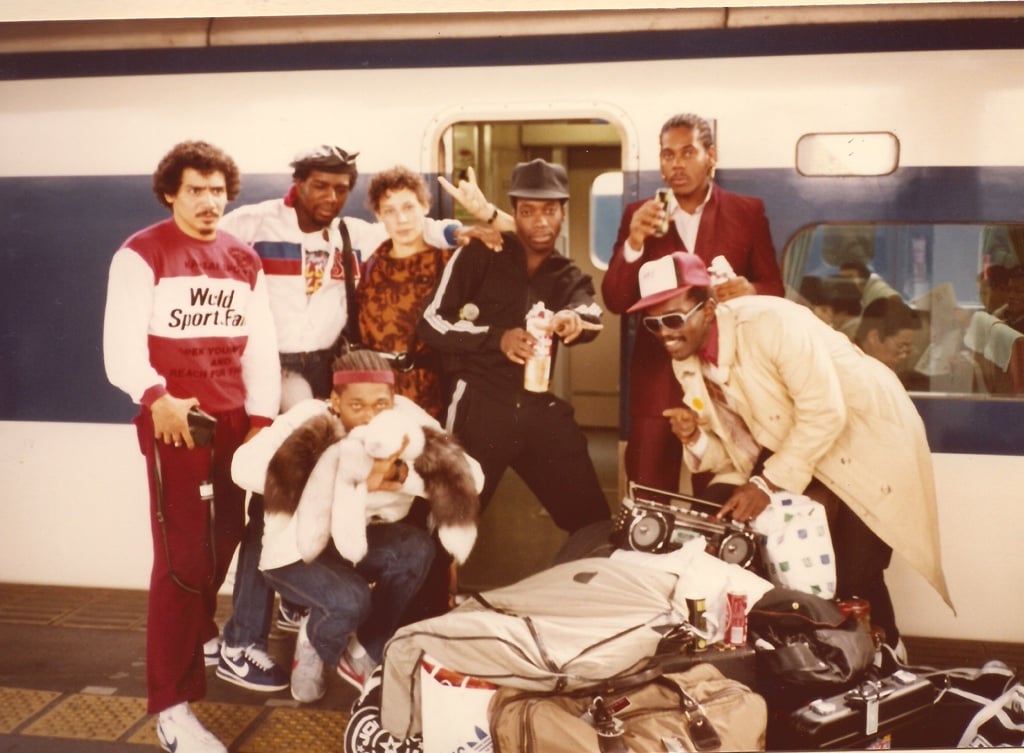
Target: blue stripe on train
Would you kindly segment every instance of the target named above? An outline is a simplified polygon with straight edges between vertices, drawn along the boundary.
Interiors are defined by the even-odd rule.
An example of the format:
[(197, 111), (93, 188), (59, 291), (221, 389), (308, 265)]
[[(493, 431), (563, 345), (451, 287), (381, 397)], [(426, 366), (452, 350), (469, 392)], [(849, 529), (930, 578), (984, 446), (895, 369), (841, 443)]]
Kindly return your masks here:
[[(152, 195), (149, 176), (78, 177), (0, 178), (0, 237), (5, 238), (0, 283), (0, 347), (0, 420), (32, 420), (74, 422), (124, 422), (136, 409), (124, 395), (107, 382), (103, 369), (101, 343), (107, 271), (111, 255), (132, 232), (168, 216)], [(820, 221), (987, 222), (1024, 220), (1016, 187), (1024, 183), (1024, 168), (905, 168), (886, 178), (807, 179), (790, 170), (725, 170), (720, 173), (721, 184), (731, 190), (765, 197), (776, 247), (780, 249), (802, 227)], [(919, 401), (935, 451), (1020, 454), (1011, 439), (1024, 420), (1024, 401)], [(290, 179), (284, 174), (247, 176), (237, 205), (279, 196)], [(347, 205), (352, 215), (369, 218), (359, 186)], [(640, 195), (651, 195), (659, 180), (656, 170), (640, 175)]]

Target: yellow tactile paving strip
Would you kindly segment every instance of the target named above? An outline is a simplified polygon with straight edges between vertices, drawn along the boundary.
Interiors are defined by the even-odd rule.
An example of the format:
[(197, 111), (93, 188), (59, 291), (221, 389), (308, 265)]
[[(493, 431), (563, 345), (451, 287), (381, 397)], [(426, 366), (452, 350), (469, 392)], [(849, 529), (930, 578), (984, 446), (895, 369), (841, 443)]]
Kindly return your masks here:
[[(245, 706), (234, 704), (199, 702), (192, 705), (194, 713), (202, 724), (224, 743), (230, 747), (261, 714), (265, 708), (257, 706)], [(139, 728), (125, 740), (129, 743), (146, 744), (152, 745), (156, 740), (156, 731), (157, 719), (155, 715), (148, 718), (145, 724)]]
[[(0, 583), (0, 623), (122, 630), (145, 630), (147, 593), (137, 590), (44, 586)], [(222, 623), (230, 613), (230, 597), (223, 594), (218, 597), (217, 622)]]
[(345, 712), (340, 712), (300, 709), (275, 708), (244, 743), (238, 749), (240, 753), (305, 753), (309, 751), (325, 751), (340, 750), (346, 726), (350, 715)]
[[(124, 743), (157, 747), (156, 716), (147, 714), (145, 699), (112, 695), (71, 694), (0, 687), (0, 734)], [(193, 707), (195, 714), (204, 725), (233, 750), (243, 753), (304, 753), (339, 750), (350, 715), (346, 712), (294, 708), (287, 706), (251, 706), (223, 703), (197, 702)]]
[(42, 715), (19, 732), (23, 735), (109, 741), (119, 740), (146, 716), (146, 700), (138, 698), (76, 694), (68, 696), (52, 709)]
[(0, 733), (7, 734), (13, 731), (33, 717), (62, 695), (58, 692), (5, 688), (0, 688)]
[(91, 591), (83, 589), (40, 587), (28, 585), (8, 585), (4, 584), (0, 596), (0, 621), (10, 623), (40, 625), (58, 624), (60, 620), (91, 601), (94, 597)]
[[(145, 698), (121, 695), (112, 686), (108, 692), (67, 692), (0, 687), (0, 734), (14, 739), (19, 736), (109, 743), (111, 750), (132, 750), (159, 749), (156, 736), (156, 716), (147, 713)], [(340, 751), (344, 732), (350, 716), (348, 712), (301, 708), (290, 702), (246, 705), (200, 701), (192, 707), (202, 723), (237, 753), (316, 753), (320, 751)], [(144, 631), (147, 594), (142, 591), (0, 583), (0, 623), (27, 626)], [(222, 624), (230, 613), (230, 597), (221, 594), (218, 600), (218, 623)]]

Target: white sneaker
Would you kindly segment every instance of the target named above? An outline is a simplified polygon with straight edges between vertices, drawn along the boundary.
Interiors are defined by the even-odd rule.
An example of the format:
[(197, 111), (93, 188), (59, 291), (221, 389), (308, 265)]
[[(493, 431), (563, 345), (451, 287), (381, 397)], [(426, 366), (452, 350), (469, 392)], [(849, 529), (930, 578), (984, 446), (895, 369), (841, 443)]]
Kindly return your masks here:
[(324, 677), (324, 665), (322, 660), (308, 638), (307, 627), (309, 616), (307, 615), (301, 620), (297, 636), (290, 682), (291, 693), (293, 698), (302, 703), (309, 703), (317, 701), (324, 696), (326, 689)]
[[(371, 672), (376, 668), (377, 664), (358, 643), (357, 638), (353, 634), (348, 645), (343, 653), (337, 666), (338, 675), (360, 692), (362, 690)], [(354, 645), (358, 646), (357, 650), (353, 651)]]
[(901, 665), (906, 666), (910, 664), (906, 647), (901, 638), (899, 638), (896, 645), (893, 650), (894, 655), (896, 659)]
[(227, 753), (227, 747), (202, 725), (194, 715), (188, 703), (181, 703), (159, 713), (157, 728), (157, 735), (160, 745), (163, 749), (172, 753)]
[(207, 667), (219, 665), (220, 657), (222, 642), (221, 636), (215, 636), (204, 644), (204, 662)]

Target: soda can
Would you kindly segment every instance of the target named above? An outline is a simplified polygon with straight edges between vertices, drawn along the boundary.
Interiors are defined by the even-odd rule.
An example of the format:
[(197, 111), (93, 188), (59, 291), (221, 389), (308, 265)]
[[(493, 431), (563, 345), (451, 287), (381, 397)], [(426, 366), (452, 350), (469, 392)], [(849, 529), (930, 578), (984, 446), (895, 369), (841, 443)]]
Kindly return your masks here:
[[(706, 614), (706, 600), (702, 597), (686, 598), (688, 610), (688, 620), (691, 626), (702, 633), (706, 633), (707, 629)], [(707, 639), (701, 635), (695, 635), (693, 647), (695, 651), (703, 651), (707, 649)]]
[(730, 646), (744, 646), (747, 641), (747, 615), (746, 611), (747, 603), (746, 595), (741, 593), (728, 592), (727, 599), (725, 643)]

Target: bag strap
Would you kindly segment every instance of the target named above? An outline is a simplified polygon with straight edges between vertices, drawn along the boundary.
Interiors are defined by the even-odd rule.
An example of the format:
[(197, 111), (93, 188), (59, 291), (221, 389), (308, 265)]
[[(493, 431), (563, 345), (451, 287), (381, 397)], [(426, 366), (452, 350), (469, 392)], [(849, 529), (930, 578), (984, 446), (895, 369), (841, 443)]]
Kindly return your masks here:
[(623, 739), (625, 728), (621, 720), (617, 719), (614, 714), (607, 706), (602, 696), (596, 696), (590, 705), (589, 709), (597, 735), (599, 751), (601, 753), (629, 753), (629, 749)]
[(978, 747), (975, 740), (982, 725), (995, 717), (1006, 729), (1024, 732), (1024, 724), (1014, 722), (1006, 712), (1006, 709), (1014, 699), (1014, 695), (1018, 697), (1018, 702), (1024, 702), (1024, 687), (1018, 683), (996, 699), (985, 699), (985, 706), (976, 713), (967, 726), (956, 747)]
[(339, 219), (338, 228), (342, 241), (342, 265), (346, 294), (346, 308), (347, 312), (346, 323), (342, 333), (345, 339), (350, 343), (357, 343), (361, 342), (358, 318), (358, 305), (356, 297), (355, 276), (356, 259), (352, 249), (350, 234), (344, 219)]
[[(205, 593), (201, 587), (194, 587), (186, 583), (175, 571), (173, 566), (167, 529), (166, 513), (164, 499), (164, 488), (162, 468), (159, 449), (154, 442), (151, 450), (154, 458), (153, 471), (155, 490), (155, 516), (160, 528), (163, 549), (167, 570), (173, 583), (186, 592), (201, 595)], [(214, 499), (212, 494), (207, 498), (202, 499), (207, 505), (206, 513), (210, 539), (209, 543), (211, 556), (211, 573), (216, 571), (217, 558), (216, 553), (215, 529), (211, 524), (214, 513)], [(210, 452), (210, 468), (212, 476), (213, 464), (213, 448)]]
[(717, 731), (699, 703), (675, 680), (671, 677), (662, 675), (653, 681), (672, 690), (680, 696), (680, 707), (684, 713), (687, 724), (687, 730), (695, 748), (698, 753), (721, 750), (722, 741)]

